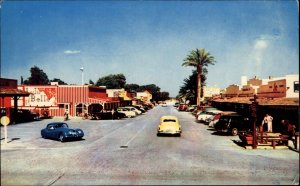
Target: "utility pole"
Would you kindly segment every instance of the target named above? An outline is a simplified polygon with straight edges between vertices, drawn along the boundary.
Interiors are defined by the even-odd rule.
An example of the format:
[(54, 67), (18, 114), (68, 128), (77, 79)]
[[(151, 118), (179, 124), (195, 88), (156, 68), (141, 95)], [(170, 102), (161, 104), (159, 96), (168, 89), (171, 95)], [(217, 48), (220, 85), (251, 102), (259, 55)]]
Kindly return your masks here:
[(83, 72), (84, 68), (82, 66), (80, 69), (82, 72), (82, 85), (84, 85), (84, 76)]

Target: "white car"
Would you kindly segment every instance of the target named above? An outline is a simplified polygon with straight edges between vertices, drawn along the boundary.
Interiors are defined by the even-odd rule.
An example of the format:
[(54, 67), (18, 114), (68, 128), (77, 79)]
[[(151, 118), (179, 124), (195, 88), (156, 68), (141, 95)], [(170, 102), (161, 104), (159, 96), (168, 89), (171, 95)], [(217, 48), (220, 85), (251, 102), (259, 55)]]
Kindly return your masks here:
[(223, 112), (224, 111), (216, 110), (208, 110), (210, 111), (205, 111), (200, 114), (197, 118), (198, 121), (201, 122), (206, 122), (207, 119), (212, 116), (219, 113)]
[(141, 113), (143, 112), (134, 107), (128, 106), (124, 107), (125, 108), (129, 108), (130, 111), (134, 111), (137, 115), (143, 114)]
[(198, 111), (195, 116), (196, 118), (197, 119), (199, 115), (203, 112), (208, 112), (212, 110), (219, 110), (217, 108), (209, 107), (210, 108), (206, 108), (202, 110), (200, 110)]
[(119, 107), (117, 110), (118, 112), (123, 113), (127, 116), (125, 117), (131, 118), (135, 117), (137, 115), (136, 112), (130, 110), (129, 108)]

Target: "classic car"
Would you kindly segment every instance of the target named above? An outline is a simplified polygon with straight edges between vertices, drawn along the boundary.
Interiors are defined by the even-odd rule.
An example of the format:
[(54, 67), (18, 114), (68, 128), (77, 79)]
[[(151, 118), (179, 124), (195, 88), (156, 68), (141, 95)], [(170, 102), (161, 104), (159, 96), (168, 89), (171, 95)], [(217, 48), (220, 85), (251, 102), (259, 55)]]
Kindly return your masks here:
[(220, 113), (219, 113), (213, 116), (213, 118), (211, 118), (210, 122), (209, 120), (209, 125), (207, 125), (211, 128), (214, 128), (215, 125), (219, 120), (222, 115), (235, 114), (237, 113), (233, 111), (225, 111)]
[(42, 138), (48, 139), (47, 138), (51, 139), (55, 139), (61, 141), (61, 142), (66, 141), (69, 139), (80, 139), (84, 136), (84, 132), (80, 129), (73, 129), (69, 128), (68, 124), (63, 122), (54, 122), (47, 124), (46, 128), (45, 128), (41, 130), (41, 134)]
[(220, 117), (219, 121), (215, 124), (215, 130), (219, 132), (224, 132), (229, 133), (234, 136), (243, 131), (247, 132), (247, 131), (251, 130), (252, 124), (249, 118), (238, 114), (227, 114), (229, 115), (224, 115)]
[(167, 107), (167, 103), (165, 102), (164, 102), (160, 105), (163, 107)]
[(212, 116), (222, 112), (223, 111), (217, 110), (208, 110), (210, 111), (205, 111), (198, 115), (197, 120), (198, 122), (202, 122), (206, 123), (207, 122), (206, 119)]
[(157, 132), (157, 136), (161, 135), (162, 134), (168, 134), (180, 136), (182, 131), (181, 128), (181, 126), (177, 117), (175, 116), (162, 116), (160, 119), (160, 124), (158, 125)]
[(121, 113), (123, 113), (127, 116), (125, 117), (131, 118), (135, 117), (137, 114), (133, 111), (132, 111), (128, 108), (120, 107), (116, 109), (118, 110), (117, 111)]
[(188, 104), (180, 104), (178, 108), (178, 111), (187, 111), (188, 107)]
[(130, 106), (127, 106), (123, 108), (129, 108), (130, 111), (134, 111), (137, 115), (143, 114), (141, 113), (143, 112), (138, 109), (134, 107)]
[(95, 112), (91, 114), (91, 119), (96, 120), (106, 120), (117, 119), (121, 119), (126, 117), (126, 114), (121, 112), (116, 111), (112, 112), (111, 111), (108, 111), (104, 112)]

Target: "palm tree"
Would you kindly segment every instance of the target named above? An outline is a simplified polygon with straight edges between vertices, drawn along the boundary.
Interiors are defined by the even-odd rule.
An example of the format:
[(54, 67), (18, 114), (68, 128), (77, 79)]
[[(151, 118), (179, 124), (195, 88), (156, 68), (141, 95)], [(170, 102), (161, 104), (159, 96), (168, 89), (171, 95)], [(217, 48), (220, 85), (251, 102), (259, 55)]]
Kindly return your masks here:
[(214, 65), (215, 61), (213, 56), (208, 52), (204, 49), (202, 48), (200, 49), (192, 50), (188, 56), (184, 59), (184, 64), (183, 62), (182, 66), (191, 66), (196, 68), (197, 72), (197, 103), (198, 107), (200, 105), (201, 91), (201, 77), (203, 73), (203, 70), (208, 70), (204, 67), (207, 67), (209, 64)]

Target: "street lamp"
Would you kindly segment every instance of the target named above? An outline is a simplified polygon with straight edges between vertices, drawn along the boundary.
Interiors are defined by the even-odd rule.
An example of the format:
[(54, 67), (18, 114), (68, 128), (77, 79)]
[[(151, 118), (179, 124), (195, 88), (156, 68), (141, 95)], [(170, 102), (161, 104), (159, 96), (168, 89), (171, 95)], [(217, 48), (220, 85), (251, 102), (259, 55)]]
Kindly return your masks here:
[(82, 72), (82, 85), (84, 85), (84, 76), (83, 72), (84, 68), (82, 66), (80, 69)]

